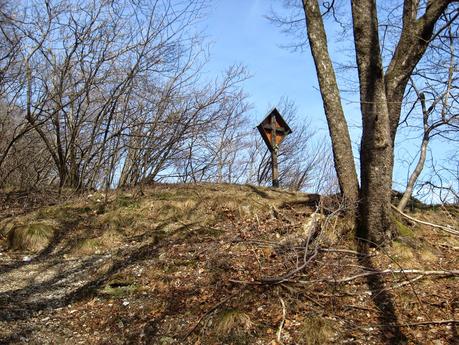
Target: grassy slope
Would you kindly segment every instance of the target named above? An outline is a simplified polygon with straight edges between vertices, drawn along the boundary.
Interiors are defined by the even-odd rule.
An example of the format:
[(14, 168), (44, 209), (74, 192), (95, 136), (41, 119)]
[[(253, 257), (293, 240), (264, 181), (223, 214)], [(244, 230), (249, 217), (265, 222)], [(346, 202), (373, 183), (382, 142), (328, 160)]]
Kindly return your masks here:
[[(456, 237), (397, 219), (402, 236), (388, 248), (370, 251), (364, 257), (352, 253), (357, 250), (346, 220), (332, 215), (317, 217), (322, 229), (315, 241), (324, 249), (337, 248), (351, 251), (319, 251), (306, 269), (280, 284), (258, 284), (263, 278), (278, 276), (290, 271), (303, 261), (304, 243), (315, 207), (317, 197), (248, 186), (216, 185), (163, 185), (148, 188), (141, 197), (134, 192), (119, 192), (110, 196), (108, 204), (103, 204), (103, 195), (88, 195), (53, 206), (47, 206), (19, 216), (3, 217), (0, 223), (2, 254), (0, 258), (0, 342), (23, 343), (26, 339), (36, 344), (53, 343), (123, 344), (128, 343), (164, 344), (277, 344), (279, 338), (283, 344), (372, 343), (395, 342), (397, 338), (416, 343), (452, 344), (457, 335), (457, 329), (451, 324), (407, 325), (418, 323), (459, 318), (457, 288), (459, 278), (400, 274), (373, 275), (342, 282), (338, 280), (374, 270), (394, 269), (445, 270), (458, 269), (457, 254), (459, 242)], [(422, 210), (416, 217), (438, 222), (458, 223), (451, 212)]]

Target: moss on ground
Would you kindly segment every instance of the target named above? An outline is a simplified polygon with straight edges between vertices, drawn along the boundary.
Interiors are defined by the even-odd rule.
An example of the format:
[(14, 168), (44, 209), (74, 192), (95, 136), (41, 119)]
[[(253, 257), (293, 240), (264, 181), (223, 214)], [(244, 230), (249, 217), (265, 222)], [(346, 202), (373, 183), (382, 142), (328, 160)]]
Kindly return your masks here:
[(412, 229), (407, 226), (398, 220), (396, 219), (394, 219), (399, 235), (405, 237), (414, 237), (415, 235), (415, 234)]

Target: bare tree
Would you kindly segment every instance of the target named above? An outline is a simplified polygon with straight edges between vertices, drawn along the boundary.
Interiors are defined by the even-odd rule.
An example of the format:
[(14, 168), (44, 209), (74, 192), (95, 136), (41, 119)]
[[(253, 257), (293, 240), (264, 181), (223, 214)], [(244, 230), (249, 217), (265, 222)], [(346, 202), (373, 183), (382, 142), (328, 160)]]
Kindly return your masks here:
[(183, 79), (175, 78), (159, 95), (159, 99), (151, 103), (146, 102), (138, 122), (132, 126), (132, 133), (128, 134), (129, 139), (126, 160), (122, 170), (120, 185), (136, 184), (144, 180), (154, 181), (158, 179), (171, 177), (180, 179), (184, 181), (195, 181), (208, 180), (209, 174), (216, 173), (215, 168), (222, 152), (219, 148), (219, 139), (226, 140), (226, 135), (240, 123), (246, 108), (244, 97), (240, 90), (240, 83), (247, 77), (244, 68), (235, 66), (227, 71), (221, 81), (210, 82), (204, 86), (190, 85), (189, 75), (185, 79), (187, 83), (186, 89), (182, 88)]
[[(143, 107), (139, 89), (148, 84), (156, 84), (155, 94), (161, 93), (170, 81), (183, 74), (183, 70), (189, 70), (195, 67), (194, 62), (186, 59), (197, 40), (187, 30), (199, 15), (202, 7), (202, 1), (197, 0), (183, 3), (138, 1), (134, 2), (122, 0), (105, 2), (59, 0), (54, 2), (26, 2), (18, 4), (20, 8), (15, 16), (8, 17), (14, 30), (21, 38), (19, 77), (13, 85), (17, 91), (14, 106), (22, 110), (28, 123), (15, 133), (21, 134), (31, 129), (37, 132), (52, 158), (59, 181), (60, 187), (68, 186), (74, 188), (96, 187), (113, 184), (119, 160), (123, 158), (126, 133), (130, 133), (138, 109)], [(14, 137), (0, 156), (4, 158), (14, 142)], [(183, 78), (174, 87), (186, 86), (186, 78)]]
[[(457, 80), (457, 35), (458, 25), (453, 22), (452, 14), (445, 13), (439, 23), (445, 25), (446, 29), (432, 42), (424, 60), (416, 68), (411, 79), (410, 87), (420, 105), (420, 112), (422, 116), (422, 138), (418, 161), (408, 180), (405, 191), (398, 205), (398, 209), (403, 211), (412, 195), (415, 186), (424, 167), (427, 156), (428, 145), (434, 137), (438, 137), (447, 142), (453, 143), (459, 130), (458, 97), (455, 85)], [(416, 109), (413, 105), (401, 124), (409, 124), (411, 118), (417, 119), (413, 114)], [(406, 98), (409, 99), (409, 92)]]
[[(378, 21), (379, 17), (376, 2), (372, 0), (355, 0), (351, 2), (352, 24), (354, 35), (354, 47), (359, 80), (360, 104), (363, 124), (360, 155), (360, 188), (358, 187), (356, 170), (354, 164), (347, 123), (344, 117), (340, 94), (327, 44), (327, 37), (319, 1), (315, 0), (303, 0), (302, 5), (305, 17), (309, 45), (314, 59), (326, 116), (332, 141), (336, 170), (343, 195), (350, 201), (359, 201), (358, 224), (358, 236), (379, 245), (394, 236), (395, 232), (391, 219), (391, 198), (394, 144), (400, 118), (402, 104), (408, 82), (415, 68), (425, 53), (432, 39), (445, 30), (445, 25), (437, 25), (439, 18), (446, 13), (457, 13), (457, 6), (451, 0), (421, 1), (406, 0), (398, 4), (393, 4), (393, 10), (402, 5), (402, 26), (392, 54), (385, 68), (383, 63), (382, 44), (386, 39), (385, 34), (381, 41)], [(333, 14), (334, 8), (327, 6), (324, 13)], [(458, 16), (453, 14), (451, 20)]]

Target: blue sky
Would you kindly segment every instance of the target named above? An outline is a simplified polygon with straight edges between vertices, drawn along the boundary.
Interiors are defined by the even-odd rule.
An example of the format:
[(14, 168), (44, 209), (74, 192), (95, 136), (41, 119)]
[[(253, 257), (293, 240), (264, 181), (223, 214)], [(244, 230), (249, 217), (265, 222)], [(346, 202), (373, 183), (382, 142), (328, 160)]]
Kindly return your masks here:
[(315, 127), (325, 130), (326, 126), (320, 94), (317, 88), (317, 84), (313, 62), (308, 53), (293, 53), (280, 47), (288, 38), (284, 35), (271, 23), (264, 16), (270, 13), (270, 6), (275, 2), (267, 0), (213, 0), (208, 16), (204, 23), (206, 27), (205, 32), (211, 42), (210, 61), (207, 70), (214, 72), (221, 71), (234, 64), (241, 64), (247, 67), (248, 71), (252, 77), (245, 83), (244, 88), (250, 96), (249, 100), (253, 106), (252, 116), (254, 124), (263, 117), (268, 109), (276, 105), (282, 96), (287, 96), (297, 104), (299, 116), (313, 119)]

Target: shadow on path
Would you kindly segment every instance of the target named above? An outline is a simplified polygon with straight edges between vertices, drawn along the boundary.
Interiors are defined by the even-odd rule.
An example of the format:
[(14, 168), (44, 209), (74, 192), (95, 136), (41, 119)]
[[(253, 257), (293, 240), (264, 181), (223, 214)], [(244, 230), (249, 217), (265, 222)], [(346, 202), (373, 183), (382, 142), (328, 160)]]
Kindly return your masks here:
[[(456, 291), (453, 291), (453, 298), (451, 302), (451, 315), (453, 320), (457, 320), (457, 311), (459, 304), (459, 298)], [(456, 323), (452, 323), (451, 326), (451, 330), (452, 336), (450, 339), (449, 344), (452, 345), (459, 345), (459, 341), (458, 324)]]
[[(151, 233), (143, 239), (148, 243), (138, 246), (119, 249), (116, 253), (104, 255), (95, 255), (77, 260), (72, 264), (55, 257), (50, 258), (42, 263), (45, 270), (54, 270), (55, 275), (50, 275), (49, 279), (43, 279), (39, 282), (27, 284), (25, 287), (0, 293), (0, 321), (8, 321), (25, 320), (42, 310), (59, 308), (75, 302), (91, 298), (95, 296), (100, 288), (110, 280), (113, 275), (132, 265), (143, 261), (157, 258), (161, 248), (183, 241), (181, 237), (170, 239), (161, 239), (162, 236)], [(188, 227), (184, 226), (177, 229), (169, 235), (179, 234)], [(4, 274), (0, 274), (0, 279), (5, 279)], [(1, 344), (5, 339), (0, 339)]]
[[(367, 284), (371, 292), (371, 298), (379, 313), (378, 317), (380, 324), (384, 325), (381, 333), (382, 341), (387, 344), (407, 344), (407, 339), (402, 331), (398, 321), (392, 296), (385, 289), (384, 280), (380, 274), (366, 276)], [(358, 243), (358, 250), (359, 254), (358, 259), (359, 264), (369, 271), (379, 271), (373, 264), (371, 260), (371, 256), (368, 251), (368, 245), (360, 240)]]

